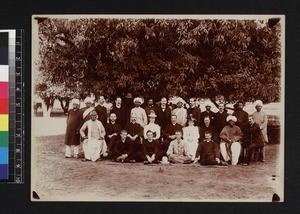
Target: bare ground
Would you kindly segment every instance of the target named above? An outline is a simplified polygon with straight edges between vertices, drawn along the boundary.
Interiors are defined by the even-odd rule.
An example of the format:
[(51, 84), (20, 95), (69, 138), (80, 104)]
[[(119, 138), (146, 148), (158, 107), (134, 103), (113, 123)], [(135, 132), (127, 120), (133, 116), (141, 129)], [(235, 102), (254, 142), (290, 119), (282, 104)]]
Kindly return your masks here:
[(95, 162), (83, 162), (79, 159), (68, 159), (64, 158), (64, 135), (37, 137), (33, 146), (33, 152), (37, 154), (32, 160), (33, 164), (32, 173), (32, 190), (38, 194), (41, 200), (45, 200), (66, 201), (70, 200), (87, 201), (143, 201), (147, 200), (158, 201), (202, 201), (206, 200), (213, 201), (271, 201), (273, 194), (278, 192), (278, 187), (284, 185), (280, 183), (283, 178), (278, 168), (279, 144), (267, 145), (267, 150), (266, 163), (253, 163), (249, 166), (242, 166), (242, 165), (223, 167), (202, 166), (193, 164), (187, 165), (144, 165), (141, 163), (117, 163), (106, 160)]

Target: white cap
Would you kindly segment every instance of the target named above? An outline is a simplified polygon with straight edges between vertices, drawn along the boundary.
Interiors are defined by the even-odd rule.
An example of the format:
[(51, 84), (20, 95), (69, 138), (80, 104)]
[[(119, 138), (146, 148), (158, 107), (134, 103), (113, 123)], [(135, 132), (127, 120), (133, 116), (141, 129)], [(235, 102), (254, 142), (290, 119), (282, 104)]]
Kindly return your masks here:
[(231, 120), (235, 122), (237, 121), (237, 118), (235, 116), (229, 115), (228, 117), (227, 115), (226, 121), (229, 122)]
[(90, 97), (86, 97), (84, 101), (84, 103), (93, 103), (93, 99)]
[(144, 101), (141, 97), (137, 97), (135, 98), (134, 98), (133, 102), (135, 103), (136, 102), (140, 102), (142, 105)]
[(257, 106), (262, 106), (263, 104), (264, 103), (260, 100), (256, 100), (254, 103), (255, 108)]
[(71, 103), (72, 101), (72, 104), (76, 104), (79, 105), (79, 99), (72, 99)]

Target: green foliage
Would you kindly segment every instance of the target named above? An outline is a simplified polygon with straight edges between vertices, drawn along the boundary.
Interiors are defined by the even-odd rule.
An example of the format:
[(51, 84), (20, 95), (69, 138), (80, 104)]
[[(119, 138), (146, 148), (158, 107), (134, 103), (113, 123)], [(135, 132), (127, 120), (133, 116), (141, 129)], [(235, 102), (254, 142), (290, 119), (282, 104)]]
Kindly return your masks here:
[(175, 95), (185, 97), (193, 96), (213, 98), (218, 95), (223, 95), (227, 101), (242, 99), (247, 100), (260, 99), (266, 102), (279, 101), (280, 95), (281, 52), (280, 35), (281, 30), (280, 23), (270, 29), (264, 21), (244, 20), (187, 20), (165, 19), (54, 19), (48, 18), (39, 24), (40, 60), (38, 67), (42, 77), (37, 86), (36, 92), (43, 97), (45, 93), (60, 97), (76, 97), (85, 92), (103, 93), (109, 97), (129, 91), (142, 95), (157, 98), (161, 96)]

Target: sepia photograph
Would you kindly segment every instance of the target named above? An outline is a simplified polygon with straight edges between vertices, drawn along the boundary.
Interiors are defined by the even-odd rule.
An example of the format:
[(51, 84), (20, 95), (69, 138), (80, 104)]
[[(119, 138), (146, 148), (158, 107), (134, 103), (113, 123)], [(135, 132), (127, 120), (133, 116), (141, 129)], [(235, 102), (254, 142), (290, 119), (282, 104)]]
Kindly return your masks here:
[(284, 149), (285, 27), (285, 15), (269, 15), (56, 15), (41, 14), (32, 16), (32, 35), (31, 178), (31, 201), (134, 201), (182, 202), (284, 202)]

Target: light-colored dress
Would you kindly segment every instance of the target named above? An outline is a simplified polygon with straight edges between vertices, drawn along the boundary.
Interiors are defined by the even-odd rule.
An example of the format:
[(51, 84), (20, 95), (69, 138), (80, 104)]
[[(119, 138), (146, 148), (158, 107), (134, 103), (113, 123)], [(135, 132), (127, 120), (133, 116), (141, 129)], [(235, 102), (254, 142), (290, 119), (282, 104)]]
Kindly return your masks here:
[(160, 126), (154, 123), (150, 123), (144, 127), (144, 138), (147, 139), (147, 131), (151, 130), (154, 134), (154, 138), (153, 139), (155, 140), (160, 138), (161, 134), (161, 130)]
[(198, 140), (200, 136), (199, 134), (199, 130), (197, 126), (190, 126), (183, 128), (183, 139), (188, 143), (190, 155), (192, 155), (192, 160), (196, 159), (195, 158), (196, 151), (198, 147)]

